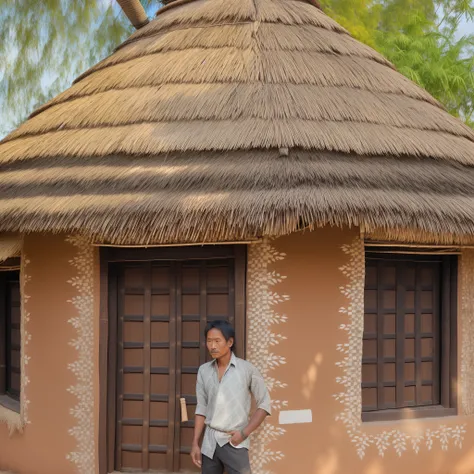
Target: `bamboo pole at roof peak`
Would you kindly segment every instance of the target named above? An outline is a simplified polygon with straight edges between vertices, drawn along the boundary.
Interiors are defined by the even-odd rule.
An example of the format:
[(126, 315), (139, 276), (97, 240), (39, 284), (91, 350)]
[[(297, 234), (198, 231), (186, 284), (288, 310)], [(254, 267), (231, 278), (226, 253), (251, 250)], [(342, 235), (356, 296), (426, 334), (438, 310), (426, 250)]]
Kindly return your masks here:
[(139, 0), (116, 0), (132, 24), (137, 30), (148, 24), (149, 20), (143, 7)]

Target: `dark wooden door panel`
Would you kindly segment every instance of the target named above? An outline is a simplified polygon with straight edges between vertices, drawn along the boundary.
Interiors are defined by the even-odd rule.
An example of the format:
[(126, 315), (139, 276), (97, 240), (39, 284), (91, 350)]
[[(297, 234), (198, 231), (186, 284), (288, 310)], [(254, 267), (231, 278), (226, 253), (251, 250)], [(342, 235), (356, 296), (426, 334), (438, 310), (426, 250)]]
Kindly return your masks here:
[[(203, 329), (209, 320), (225, 319), (235, 324), (236, 304), (235, 263), (233, 258), (211, 260), (167, 261), (114, 264), (117, 293), (117, 372), (115, 448), (115, 469), (119, 471), (163, 471), (168, 472), (197, 471), (191, 462), (189, 454), (191, 447), (194, 424), (194, 413), (196, 405), (195, 386), (198, 367), (208, 359)], [(189, 421), (181, 422), (180, 397), (186, 398)]]
[(171, 303), (174, 297), (173, 274), (173, 265), (154, 265), (150, 262), (136, 264), (128, 264), (121, 267), (118, 274), (119, 303), (118, 342), (116, 468), (122, 470), (164, 470), (172, 468), (171, 453), (168, 448), (171, 426), (169, 415), (175, 411), (170, 406), (170, 392), (173, 386), (172, 375), (170, 371), (171, 355), (170, 334), (172, 330)]
[[(203, 363), (209, 359), (204, 336), (204, 328), (208, 321), (214, 319), (230, 320), (234, 325), (235, 294), (232, 290), (235, 286), (234, 260), (230, 259), (224, 260), (207, 260), (182, 262), (177, 279), (179, 296), (177, 311), (178, 338), (177, 343), (177, 357), (176, 413), (175, 418), (179, 428), (175, 432), (175, 466), (179, 466), (180, 470), (196, 470), (190, 461), (190, 454), (194, 425), (194, 412), (196, 404), (195, 387), (198, 368)], [(180, 411), (179, 400), (182, 396), (187, 400), (189, 422), (180, 422)]]

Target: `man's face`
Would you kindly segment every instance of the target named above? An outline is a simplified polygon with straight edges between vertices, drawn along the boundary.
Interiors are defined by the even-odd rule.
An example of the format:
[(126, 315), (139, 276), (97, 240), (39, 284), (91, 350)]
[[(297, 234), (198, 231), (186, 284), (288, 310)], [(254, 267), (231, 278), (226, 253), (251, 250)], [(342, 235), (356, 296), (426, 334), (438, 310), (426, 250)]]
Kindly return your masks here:
[(222, 357), (227, 355), (230, 351), (233, 344), (233, 339), (231, 338), (227, 341), (220, 330), (213, 328), (208, 332), (207, 337), (207, 348), (209, 352), (214, 359), (218, 359)]

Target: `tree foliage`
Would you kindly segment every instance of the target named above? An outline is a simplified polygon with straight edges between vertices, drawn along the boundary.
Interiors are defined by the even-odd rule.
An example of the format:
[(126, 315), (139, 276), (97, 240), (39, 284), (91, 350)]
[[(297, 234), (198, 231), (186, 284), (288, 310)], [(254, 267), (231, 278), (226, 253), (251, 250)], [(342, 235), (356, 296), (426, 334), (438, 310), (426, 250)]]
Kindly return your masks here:
[[(112, 52), (113, 48), (127, 37), (133, 29), (113, 0), (0, 0), (0, 106), (2, 111), (0, 125), (0, 136), (12, 128), (37, 106), (43, 103), (69, 86), (72, 80), (85, 70)], [(156, 0), (143, 0), (144, 6), (155, 12), (160, 2)]]
[(474, 71), (474, 34), (459, 36), (459, 27), (463, 20), (472, 21), (474, 17), (474, 1), (470, 0), (357, 0), (358, 8), (365, 12), (361, 15), (353, 13), (350, 0), (323, 0), (323, 6), (349, 30), (355, 37), (378, 50), (392, 62), (400, 72), (426, 89), (435, 97), (454, 115), (473, 125)]

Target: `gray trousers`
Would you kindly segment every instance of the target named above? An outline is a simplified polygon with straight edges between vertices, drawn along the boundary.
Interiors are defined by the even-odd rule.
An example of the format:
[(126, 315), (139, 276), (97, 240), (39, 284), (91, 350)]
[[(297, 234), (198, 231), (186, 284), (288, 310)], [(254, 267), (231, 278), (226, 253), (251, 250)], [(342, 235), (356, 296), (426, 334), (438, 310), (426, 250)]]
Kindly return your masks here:
[(217, 444), (213, 459), (211, 459), (204, 455), (202, 457), (202, 474), (223, 474), (224, 470), (228, 474), (251, 474), (249, 458), (249, 451), (245, 448), (234, 448), (228, 443), (221, 447)]

